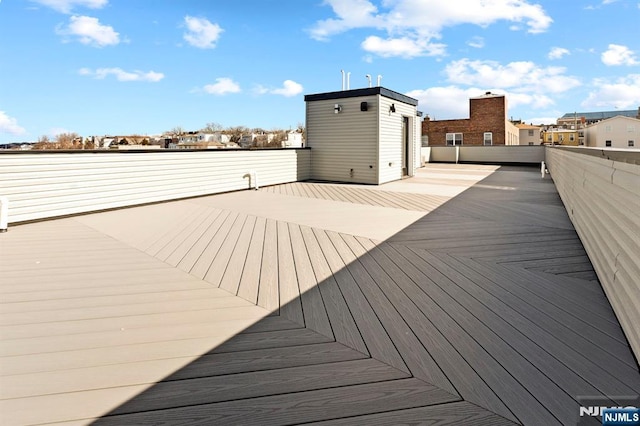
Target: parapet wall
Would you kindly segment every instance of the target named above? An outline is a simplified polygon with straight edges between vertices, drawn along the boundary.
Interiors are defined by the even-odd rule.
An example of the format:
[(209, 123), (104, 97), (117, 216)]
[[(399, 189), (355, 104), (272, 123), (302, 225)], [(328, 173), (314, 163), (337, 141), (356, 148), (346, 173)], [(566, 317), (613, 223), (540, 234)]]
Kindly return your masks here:
[(110, 151), (72, 152), (42, 152), (8, 151), (0, 153), (0, 197), (5, 197), (9, 200), (8, 222), (13, 223), (176, 199), (247, 189), (255, 183), (250, 181), (249, 173), (255, 170), (258, 185), (263, 186), (309, 179), (311, 153), (310, 149), (265, 149), (256, 150), (156, 151), (152, 152)]
[(422, 147), (421, 150), (422, 163), (435, 162), (466, 163), (499, 164), (540, 164), (544, 159), (544, 146), (513, 145), (473, 146), (467, 146), (463, 145), (458, 147), (450, 146), (438, 146)]
[(600, 281), (636, 356), (640, 360), (640, 152), (583, 148), (570, 148), (548, 147), (546, 151), (546, 164), (576, 230), (588, 254)]

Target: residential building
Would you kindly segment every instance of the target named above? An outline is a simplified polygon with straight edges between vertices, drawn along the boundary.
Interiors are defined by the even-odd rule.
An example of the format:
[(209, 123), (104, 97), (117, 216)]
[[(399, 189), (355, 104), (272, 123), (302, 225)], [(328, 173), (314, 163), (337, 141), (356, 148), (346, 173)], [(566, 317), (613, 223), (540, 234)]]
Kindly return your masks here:
[(282, 143), (282, 147), (289, 148), (299, 148), (304, 147), (303, 134), (300, 130), (292, 130), (287, 133), (286, 138)]
[(537, 126), (521, 123), (515, 125), (519, 130), (519, 145), (538, 145), (542, 142), (541, 139), (541, 127)]
[(631, 148), (640, 149), (640, 119), (624, 116), (616, 116), (601, 121), (586, 127), (586, 142), (587, 146), (594, 147)]
[(313, 153), (311, 166), (313, 179), (355, 183), (380, 184), (412, 176), (420, 165), (420, 123), (417, 100), (397, 92), (379, 86), (367, 88), (305, 95), (306, 109), (306, 146), (311, 147)]
[(541, 130), (540, 135), (542, 142), (546, 144), (559, 145), (566, 145), (577, 146), (581, 144), (580, 139), (579, 130), (572, 129), (568, 129), (553, 127), (549, 127)]
[(636, 110), (620, 110), (596, 112), (577, 112), (567, 113), (557, 119), (557, 125), (575, 129), (583, 128), (589, 125), (617, 116), (624, 116), (634, 118), (640, 118), (640, 107)]
[(518, 145), (520, 132), (518, 128), (507, 119), (507, 101), (505, 95), (495, 94), (487, 91), (484, 95), (478, 97), (470, 98), (469, 103), (470, 118), (466, 119), (438, 120), (432, 120), (427, 116), (422, 123), (422, 134), (428, 137), (423, 139), (430, 146), (480, 145)]

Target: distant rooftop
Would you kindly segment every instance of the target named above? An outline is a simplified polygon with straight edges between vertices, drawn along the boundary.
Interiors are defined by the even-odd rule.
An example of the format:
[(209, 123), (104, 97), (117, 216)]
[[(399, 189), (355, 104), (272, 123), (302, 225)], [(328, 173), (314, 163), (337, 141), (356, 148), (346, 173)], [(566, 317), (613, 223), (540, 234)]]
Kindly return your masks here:
[(640, 112), (634, 109), (635, 110), (617, 110), (613, 111), (591, 112), (577, 112), (567, 113), (562, 116), (559, 120), (580, 118), (584, 117), (586, 121), (597, 120), (602, 120), (610, 118), (621, 115), (629, 117), (636, 118)]

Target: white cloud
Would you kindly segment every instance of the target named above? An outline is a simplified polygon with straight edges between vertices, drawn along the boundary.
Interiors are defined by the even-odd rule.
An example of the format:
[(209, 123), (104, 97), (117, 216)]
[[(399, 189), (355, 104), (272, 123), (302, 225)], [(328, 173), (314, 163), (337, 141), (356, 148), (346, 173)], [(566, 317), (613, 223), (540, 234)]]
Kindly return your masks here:
[(14, 135), (21, 135), (26, 133), (26, 131), (23, 127), (19, 126), (16, 119), (7, 115), (4, 111), (0, 111), (0, 132), (9, 134)]
[(221, 34), (224, 30), (217, 24), (212, 23), (204, 18), (198, 18), (189, 16), (185, 16), (184, 21), (188, 31), (183, 36), (184, 40), (188, 42), (192, 46), (199, 48), (207, 49), (214, 48)]
[(482, 48), (485, 46), (485, 42), (483, 37), (477, 36), (475, 36), (466, 42), (471, 47), (478, 48)]
[(640, 105), (640, 74), (631, 74), (612, 82), (610, 79), (596, 79), (591, 83), (597, 90), (590, 92), (588, 98), (580, 104), (585, 107), (596, 107), (600, 108), (604, 107), (625, 108), (634, 108)]
[(75, 15), (70, 17), (69, 23), (66, 27), (61, 25), (56, 28), (56, 32), (60, 35), (65, 36), (77, 37), (80, 42), (84, 44), (100, 47), (111, 45), (116, 45), (120, 43), (119, 34), (110, 26), (101, 24), (97, 18), (85, 16), (77, 16)]
[(470, 88), (463, 88), (453, 85), (443, 87), (434, 87), (423, 90), (414, 90), (407, 93), (407, 95), (419, 100), (419, 108), (429, 115), (432, 120), (453, 119), (469, 118), (469, 98), (476, 97), (481, 95), (488, 91), (506, 96), (509, 108), (513, 108), (524, 105), (527, 105), (537, 109), (541, 108), (545, 108), (553, 104), (553, 100), (549, 97), (543, 94), (530, 94), (511, 91), (507, 91), (494, 88), (488, 89), (482, 89), (474, 87)]
[(284, 80), (282, 88), (275, 89), (270, 91), (270, 93), (284, 96), (289, 97), (295, 96), (302, 93), (303, 89), (302, 85), (292, 80)]
[(569, 49), (559, 47), (552, 47), (548, 54), (548, 59), (561, 59), (563, 56), (571, 54), (570, 53)]
[(34, 2), (50, 8), (62, 13), (71, 13), (72, 9), (77, 6), (90, 8), (93, 9), (100, 9), (108, 4), (108, 0), (31, 0)]
[(608, 50), (602, 53), (601, 58), (602, 62), (606, 65), (610, 66), (627, 65), (636, 65), (640, 64), (640, 63), (635, 57), (635, 53), (627, 47), (622, 45), (612, 44), (608, 44)]
[(406, 58), (410, 58), (427, 55), (431, 56), (444, 55), (446, 46), (442, 44), (430, 43), (426, 40), (420, 40), (407, 37), (382, 39), (376, 36), (369, 36), (362, 42), (361, 46), (365, 51), (373, 53), (383, 57), (392, 57), (397, 56)]
[(444, 70), (450, 82), (483, 87), (493, 87), (502, 89), (515, 88), (522, 92), (545, 93), (560, 93), (580, 85), (579, 79), (565, 75), (566, 68), (562, 67), (541, 67), (529, 61), (512, 62), (506, 65), (502, 65), (494, 61), (461, 59), (450, 63)]
[(215, 84), (211, 84), (205, 85), (203, 89), (206, 93), (216, 95), (223, 95), (229, 93), (237, 93), (241, 91), (240, 85), (229, 78), (224, 77), (222, 78), (217, 78)]
[(443, 1), (439, 0), (386, 0), (381, 3), (385, 10), (381, 11), (369, 0), (325, 0), (325, 4), (330, 5), (336, 17), (319, 21), (310, 29), (311, 37), (318, 40), (327, 40), (332, 36), (352, 29), (365, 28), (386, 32), (387, 38), (372, 35), (366, 38), (363, 47), (386, 56), (396, 56), (413, 57), (427, 54), (432, 55), (444, 53), (444, 46), (440, 44), (433, 45), (432, 40), (440, 38), (442, 29), (463, 24), (471, 24), (485, 27), (502, 20), (525, 25), (530, 33), (538, 33), (546, 31), (552, 21), (540, 5), (530, 3), (526, 0), (486, 0), (481, 2), (474, 0)]
[(96, 79), (104, 79), (110, 75), (115, 76), (118, 81), (126, 82), (133, 81), (137, 81), (158, 82), (164, 78), (164, 74), (153, 71), (145, 72), (136, 70), (131, 72), (128, 72), (116, 67), (117, 68), (100, 68), (93, 70), (84, 67), (77, 72), (81, 75), (90, 76)]

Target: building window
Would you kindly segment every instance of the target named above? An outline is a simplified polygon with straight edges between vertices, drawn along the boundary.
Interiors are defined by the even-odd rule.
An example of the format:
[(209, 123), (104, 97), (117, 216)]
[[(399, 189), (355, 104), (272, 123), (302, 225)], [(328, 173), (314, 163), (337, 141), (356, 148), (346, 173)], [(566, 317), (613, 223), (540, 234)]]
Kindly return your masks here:
[(492, 132), (486, 132), (484, 133), (483, 144), (486, 145), (492, 145)]
[(530, 129), (529, 131), (528, 129), (528, 136), (534, 136), (534, 130)]
[(559, 136), (559, 141), (562, 142), (564, 141), (564, 136), (565, 135), (561, 134)]
[(628, 146), (630, 147), (634, 147), (634, 140), (629, 140), (628, 142)]
[(547, 138), (548, 140), (548, 142), (552, 142), (552, 136), (550, 133)]
[(575, 139), (575, 135), (574, 134), (570, 134), (569, 140), (572, 141), (576, 140)]
[(635, 126), (633, 125), (628, 125), (627, 130), (629, 132), (635, 132)]
[(534, 142), (528, 142), (529, 147), (530, 146), (534, 145)]
[(611, 140), (606, 140), (605, 142), (605, 146), (607, 147), (611, 147), (612, 143), (611, 144)]
[(463, 143), (463, 134), (461, 133), (447, 133), (446, 136), (446, 144), (447, 146), (451, 146), (462, 145)]
[(612, 126), (610, 125), (606, 125), (605, 128), (605, 132), (609, 133), (610, 132), (612, 131)]

